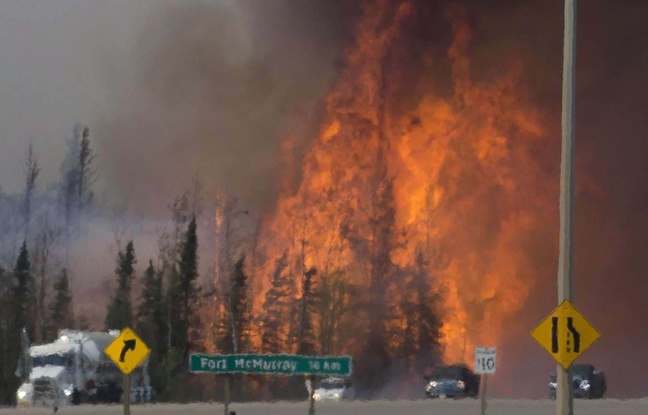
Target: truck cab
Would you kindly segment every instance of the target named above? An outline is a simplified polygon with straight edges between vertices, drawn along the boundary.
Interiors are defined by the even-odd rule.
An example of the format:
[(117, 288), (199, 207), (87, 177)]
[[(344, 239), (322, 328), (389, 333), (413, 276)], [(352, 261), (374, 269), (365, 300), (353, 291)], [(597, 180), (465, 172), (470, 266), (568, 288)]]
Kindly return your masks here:
[[(17, 401), (19, 407), (43, 406), (56, 408), (62, 406), (84, 403), (119, 402), (122, 398), (122, 373), (117, 367), (104, 353), (104, 349), (119, 335), (119, 331), (101, 332), (86, 332), (70, 330), (62, 330), (55, 341), (47, 344), (31, 346), (26, 354), (29, 364), (25, 365), (29, 369), (25, 376), (25, 380), (17, 390)], [(152, 395), (147, 369), (148, 359), (131, 374), (133, 388), (128, 395), (139, 397), (138, 401), (149, 401)]]

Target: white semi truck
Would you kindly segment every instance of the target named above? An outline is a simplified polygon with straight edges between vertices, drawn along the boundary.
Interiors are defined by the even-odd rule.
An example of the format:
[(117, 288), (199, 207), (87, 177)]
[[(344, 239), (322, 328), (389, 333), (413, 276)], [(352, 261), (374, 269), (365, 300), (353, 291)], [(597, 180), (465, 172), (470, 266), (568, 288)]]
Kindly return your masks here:
[[(28, 347), (29, 352), (24, 352), (23, 373), (23, 382), (17, 391), (17, 402), (20, 407), (42, 406), (56, 407), (86, 403), (120, 402), (123, 398), (123, 375), (117, 366), (105, 355), (104, 350), (119, 334), (118, 329), (107, 332), (91, 332), (71, 330), (60, 330), (57, 340), (52, 343)], [(131, 387), (129, 398), (131, 402), (146, 402), (151, 400), (153, 394), (147, 370), (148, 358), (131, 373)]]

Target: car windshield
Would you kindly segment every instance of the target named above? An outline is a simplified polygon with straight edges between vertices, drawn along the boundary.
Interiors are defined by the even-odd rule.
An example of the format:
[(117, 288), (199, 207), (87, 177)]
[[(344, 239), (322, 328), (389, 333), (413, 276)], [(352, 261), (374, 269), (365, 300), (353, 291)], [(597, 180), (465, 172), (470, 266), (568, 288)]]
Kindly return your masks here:
[(343, 389), (345, 385), (343, 379), (324, 379), (319, 383), (318, 388), (323, 389)]
[(462, 367), (458, 366), (442, 366), (440, 367), (436, 367), (433, 372), (431, 378), (434, 379), (459, 379), (463, 378), (462, 373), (463, 372)]
[(52, 355), (37, 356), (33, 357), (32, 362), (33, 367), (54, 366), (66, 366), (69, 362), (69, 357), (65, 355), (57, 354), (50, 354)]
[(590, 365), (586, 365), (580, 364), (582, 365), (573, 365), (572, 367), (572, 371), (573, 375), (584, 377), (586, 377), (590, 375), (593, 371), (592, 366)]

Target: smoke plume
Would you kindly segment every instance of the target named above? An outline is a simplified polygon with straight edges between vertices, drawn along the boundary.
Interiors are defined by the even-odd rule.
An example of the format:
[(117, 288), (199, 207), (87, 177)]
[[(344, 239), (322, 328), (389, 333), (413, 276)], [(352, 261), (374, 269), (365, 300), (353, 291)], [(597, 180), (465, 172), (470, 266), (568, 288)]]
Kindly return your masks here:
[(204, 182), (207, 195), (214, 195), (218, 189), (240, 198), (248, 206), (268, 206), (275, 195), (277, 174), (283, 166), (279, 162), (280, 142), (290, 134), (295, 142), (293, 151), (298, 152), (317, 115), (317, 103), (333, 78), (338, 39), (344, 31), (333, 18), (332, 9), (319, 2), (299, 2), (281, 1), (197, 2), (170, 2), (144, 27), (133, 58), (134, 75), (127, 85), (121, 85), (116, 111), (105, 119), (99, 130), (101, 161), (112, 191), (125, 203), (149, 211), (165, 206), (196, 172)]

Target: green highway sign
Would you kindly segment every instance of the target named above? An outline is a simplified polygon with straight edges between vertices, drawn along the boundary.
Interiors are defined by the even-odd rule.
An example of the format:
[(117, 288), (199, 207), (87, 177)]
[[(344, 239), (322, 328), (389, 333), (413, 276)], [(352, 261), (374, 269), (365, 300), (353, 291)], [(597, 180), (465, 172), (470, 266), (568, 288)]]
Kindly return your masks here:
[(351, 356), (310, 356), (279, 354), (243, 354), (221, 355), (191, 354), (189, 364), (191, 373), (245, 373), (279, 375), (294, 375), (303, 374), (349, 376), (351, 372)]

